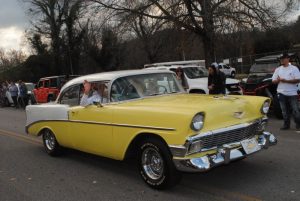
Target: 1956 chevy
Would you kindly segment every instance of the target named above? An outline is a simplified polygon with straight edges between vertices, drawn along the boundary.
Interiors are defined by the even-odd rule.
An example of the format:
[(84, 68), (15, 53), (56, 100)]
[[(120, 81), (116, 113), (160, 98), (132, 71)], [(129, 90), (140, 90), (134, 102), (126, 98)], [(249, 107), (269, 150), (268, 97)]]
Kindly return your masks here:
[[(129, 70), (94, 74), (75, 78), (64, 85), (56, 101), (50, 104), (34, 105), (27, 106), (26, 111), (27, 118), (26, 129), (27, 133), (42, 137), (46, 152), (52, 156), (59, 155), (64, 147), (75, 149), (94, 154), (118, 160), (124, 160), (129, 157), (134, 157), (138, 160), (139, 171), (144, 181), (153, 188), (162, 189), (173, 186), (179, 182), (181, 177), (181, 172), (203, 172), (222, 164), (226, 164), (234, 160), (242, 159), (247, 156), (277, 143), (276, 137), (265, 130), (270, 102), (269, 98), (250, 96), (214, 96), (195, 94), (186, 94), (178, 82), (174, 73), (169, 71), (155, 70)], [(86, 106), (80, 106), (80, 100), (83, 94), (83, 85), (84, 79), (92, 83), (93, 89), (98, 91), (104, 101)]]

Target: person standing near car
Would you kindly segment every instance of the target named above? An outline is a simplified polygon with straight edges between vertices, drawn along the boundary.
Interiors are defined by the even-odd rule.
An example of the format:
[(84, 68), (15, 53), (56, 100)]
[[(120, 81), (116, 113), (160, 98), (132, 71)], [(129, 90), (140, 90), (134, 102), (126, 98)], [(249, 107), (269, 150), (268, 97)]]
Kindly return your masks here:
[(12, 99), (14, 103), (15, 108), (18, 108), (18, 103), (17, 99), (18, 95), (18, 89), (15, 83), (12, 81), (9, 86), (8, 88)]
[(7, 106), (6, 103), (7, 105), (6, 100), (6, 95), (8, 88), (6, 82), (2, 82), (1, 85), (1, 93), (0, 98), (1, 96), (1, 100), (0, 103), (1, 101), (1, 106)]
[(226, 77), (225, 73), (220, 70), (220, 66), (216, 63), (213, 64), (216, 66), (217, 72), (219, 75), (222, 81), (223, 86), (222, 90), (223, 88), (223, 93), (221, 94), (226, 94)]
[(208, 80), (208, 84), (209, 94), (225, 94), (226, 89), (225, 88), (225, 82), (226, 78), (224, 73), (223, 73), (217, 69), (218, 67), (213, 63), (208, 69), (209, 73)]
[(175, 72), (176, 73), (176, 77), (177, 79), (180, 83), (184, 89), (185, 90), (189, 89), (188, 88), (188, 85), (184, 75), (183, 69), (180, 67), (178, 67)]
[(27, 88), (24, 82), (20, 80), (19, 83), (19, 102), (21, 107), (24, 108), (27, 106), (28, 102), (28, 93), (27, 95), (28, 91)]
[(5, 102), (5, 95), (4, 91), (5, 89), (3, 87), (2, 82), (0, 85), (0, 107), (3, 107)]
[(297, 67), (290, 64), (290, 56), (285, 52), (280, 58), (281, 65), (275, 71), (272, 78), (272, 82), (275, 84), (278, 84), (277, 90), (277, 94), (280, 105), (282, 112), (284, 122), (283, 127), (279, 128), (282, 130), (288, 130), (290, 127), (290, 117), (292, 112), (297, 129), (300, 129), (300, 113), (298, 105), (298, 92), (297, 94), (298, 89), (297, 85), (300, 81), (300, 73)]

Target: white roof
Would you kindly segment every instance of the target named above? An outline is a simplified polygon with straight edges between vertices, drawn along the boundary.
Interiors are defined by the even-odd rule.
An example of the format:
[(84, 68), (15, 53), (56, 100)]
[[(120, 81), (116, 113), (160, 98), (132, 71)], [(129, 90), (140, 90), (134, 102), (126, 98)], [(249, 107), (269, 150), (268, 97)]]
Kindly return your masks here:
[[(66, 83), (61, 90), (63, 90), (68, 87), (75, 84), (82, 83), (86, 80), (90, 82), (101, 81), (107, 81), (114, 80), (120, 77), (124, 77), (128, 76), (144, 74), (149, 74), (150, 71), (148, 70), (141, 69), (137, 70), (131, 70), (115, 71), (99, 73), (91, 74), (75, 78)], [(153, 73), (163, 73), (161, 72), (168, 73), (172, 73), (171, 71), (167, 70), (164, 71), (160, 70), (154, 70), (150, 72)]]
[(152, 67), (165, 66), (177, 66), (194, 65), (201, 66), (205, 65), (205, 60), (189, 60), (185, 61), (179, 61), (169, 62), (165, 62), (149, 64), (144, 65), (144, 68)]
[(175, 68), (175, 69), (179, 67), (182, 68), (193, 68), (191, 67), (200, 68), (206, 68), (203, 66), (191, 65), (177, 66), (178, 65), (167, 66), (161, 65), (163, 66), (154, 66), (145, 68), (146, 70), (161, 69), (159, 70), (170, 69)]

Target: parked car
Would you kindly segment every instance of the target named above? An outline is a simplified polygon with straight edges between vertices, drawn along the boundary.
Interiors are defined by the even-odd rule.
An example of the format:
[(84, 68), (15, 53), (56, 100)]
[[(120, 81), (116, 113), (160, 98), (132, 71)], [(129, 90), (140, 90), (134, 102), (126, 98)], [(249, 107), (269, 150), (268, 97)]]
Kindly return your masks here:
[(28, 82), (25, 83), (27, 90), (28, 100), (28, 104), (36, 104), (36, 101), (33, 91), (35, 88), (35, 84), (33, 83), (26, 83)]
[(230, 66), (223, 63), (219, 63), (218, 66), (219, 70), (223, 72), (227, 77), (230, 77), (234, 78), (236, 74), (236, 69)]
[(40, 78), (40, 79), (37, 84), (35, 89), (33, 90), (35, 98), (37, 103), (45, 103), (47, 102), (54, 101), (57, 97), (63, 84), (67, 82), (67, 81), (76, 77), (78, 77), (78, 75), (68, 75), (70, 76), (63, 75), (59, 75), (61, 76), (56, 76)]
[[(60, 155), (64, 147), (70, 148), (118, 160), (124, 160), (130, 157), (136, 157), (141, 178), (152, 188), (161, 189), (176, 185), (180, 180), (182, 172), (204, 172), (222, 164), (227, 164), (232, 161), (241, 159), (277, 143), (276, 137), (265, 130), (270, 100), (265, 97), (241, 96), (213, 96), (197, 94), (186, 94), (178, 82), (175, 73), (168, 70), (133, 70), (109, 72), (89, 75), (73, 79), (64, 85), (57, 100), (53, 103), (26, 106), (26, 132), (32, 135), (41, 136), (47, 153), (52, 156)], [(79, 105), (82, 94), (82, 87), (84, 80), (94, 83), (99, 82), (105, 83), (107, 87), (106, 97), (108, 101), (104, 103), (97, 102), (84, 107)]]
[[(277, 98), (277, 84), (272, 84), (272, 77), (275, 70), (280, 64), (280, 54), (276, 55), (271, 55), (260, 58), (255, 60), (255, 63), (251, 66), (249, 74), (247, 78), (243, 80), (241, 84), (244, 94), (247, 95), (263, 96), (268, 97), (272, 100), (272, 108), (274, 113), (277, 118), (282, 118), (282, 114), (278, 99)], [(294, 53), (290, 53), (290, 60), (292, 64), (299, 67), (300, 61), (298, 55)]]
[[(196, 93), (207, 94), (209, 93), (208, 84), (208, 71), (205, 67), (184, 65), (185, 66), (180, 66), (182, 68), (184, 75), (184, 77), (187, 82), (188, 88), (186, 89), (188, 93)], [(226, 78), (226, 94), (230, 94), (241, 95), (243, 93), (241, 88), (239, 85), (240, 81), (236, 79), (228, 78)], [(169, 66), (154, 66), (146, 68), (146, 69), (151, 70), (169, 70), (175, 72), (178, 67), (180, 67), (176, 65), (173, 65)]]

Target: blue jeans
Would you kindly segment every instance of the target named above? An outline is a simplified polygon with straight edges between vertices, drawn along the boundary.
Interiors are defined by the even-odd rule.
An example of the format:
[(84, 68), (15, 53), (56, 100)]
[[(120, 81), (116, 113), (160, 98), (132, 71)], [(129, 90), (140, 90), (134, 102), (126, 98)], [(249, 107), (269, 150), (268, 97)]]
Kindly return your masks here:
[(291, 112), (292, 114), (297, 127), (299, 127), (300, 125), (300, 114), (298, 104), (298, 96), (288, 96), (278, 93), (278, 98), (282, 112), (283, 117), (284, 121), (284, 126), (290, 127), (290, 122)]

